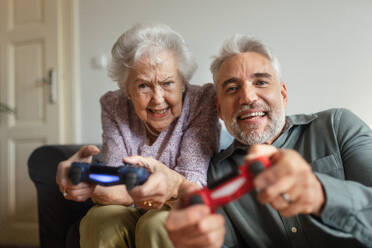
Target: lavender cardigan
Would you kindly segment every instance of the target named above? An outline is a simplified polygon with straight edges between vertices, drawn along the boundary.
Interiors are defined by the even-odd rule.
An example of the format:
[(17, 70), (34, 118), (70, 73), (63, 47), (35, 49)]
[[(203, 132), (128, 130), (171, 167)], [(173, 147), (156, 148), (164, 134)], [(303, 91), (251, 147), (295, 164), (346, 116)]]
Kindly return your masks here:
[(161, 132), (156, 141), (150, 146), (146, 144), (146, 130), (143, 122), (136, 114), (133, 106), (131, 102), (122, 90), (111, 91), (102, 96), (100, 100), (102, 109), (103, 149), (103, 156), (106, 164), (112, 166), (117, 166), (123, 163), (121, 158), (136, 155), (153, 157), (172, 169), (184, 176), (185, 178), (202, 186), (206, 185), (207, 171), (209, 163), (213, 153), (217, 151), (219, 142), (220, 127), (214, 102), (215, 90), (213, 84), (206, 84), (202, 86), (187, 85), (183, 98), (183, 103), (181, 115), (169, 125), (167, 129)]

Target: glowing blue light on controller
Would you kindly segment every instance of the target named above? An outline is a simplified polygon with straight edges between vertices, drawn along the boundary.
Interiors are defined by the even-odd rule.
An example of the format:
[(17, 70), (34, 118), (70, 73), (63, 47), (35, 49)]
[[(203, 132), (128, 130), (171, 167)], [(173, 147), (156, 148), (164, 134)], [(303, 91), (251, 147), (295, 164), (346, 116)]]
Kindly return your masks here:
[(94, 180), (100, 182), (105, 183), (109, 183), (118, 181), (121, 179), (118, 176), (112, 175), (93, 174), (90, 174), (89, 177)]

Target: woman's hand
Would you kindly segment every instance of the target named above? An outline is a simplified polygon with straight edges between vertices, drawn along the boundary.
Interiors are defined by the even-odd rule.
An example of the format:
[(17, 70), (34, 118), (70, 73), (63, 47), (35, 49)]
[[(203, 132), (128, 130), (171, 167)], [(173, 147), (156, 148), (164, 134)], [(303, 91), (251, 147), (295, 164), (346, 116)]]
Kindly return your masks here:
[(81, 183), (77, 185), (73, 185), (68, 177), (68, 173), (72, 163), (75, 162), (86, 162), (90, 163), (92, 159), (92, 156), (99, 153), (99, 149), (93, 145), (85, 146), (80, 148), (80, 150), (73, 155), (67, 160), (60, 162), (57, 169), (56, 180), (59, 187), (60, 191), (66, 199), (81, 202), (86, 200), (90, 198), (95, 186), (87, 183)]
[(175, 171), (170, 169), (159, 161), (151, 157), (133, 156), (122, 159), (124, 162), (140, 166), (146, 168), (149, 172), (151, 174), (147, 181), (143, 185), (137, 186), (128, 192), (136, 205), (144, 209), (148, 209), (152, 208), (159, 209), (163, 206), (166, 201), (172, 198), (177, 198), (179, 191), (179, 189), (184, 180), (184, 177)]
[(95, 188), (93, 193), (91, 197), (93, 202), (97, 204), (104, 205), (111, 205), (113, 204), (118, 205), (122, 205), (127, 206), (133, 203), (132, 199), (128, 193), (125, 185), (121, 185), (109, 186), (109, 187), (97, 185)]

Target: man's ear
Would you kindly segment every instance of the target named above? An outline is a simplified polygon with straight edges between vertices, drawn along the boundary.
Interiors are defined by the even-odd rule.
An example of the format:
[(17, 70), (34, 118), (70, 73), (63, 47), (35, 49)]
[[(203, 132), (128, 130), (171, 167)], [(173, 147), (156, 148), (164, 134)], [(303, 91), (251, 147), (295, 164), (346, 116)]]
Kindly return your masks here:
[(285, 107), (287, 106), (288, 100), (287, 90), (286, 86), (284, 82), (281, 82), (280, 84), (281, 90), (281, 94), (283, 98), (283, 102)]
[(218, 100), (218, 98), (216, 95), (214, 98), (217, 111), (219, 118), (223, 120), (223, 118), (221, 116), (221, 109), (220, 104)]

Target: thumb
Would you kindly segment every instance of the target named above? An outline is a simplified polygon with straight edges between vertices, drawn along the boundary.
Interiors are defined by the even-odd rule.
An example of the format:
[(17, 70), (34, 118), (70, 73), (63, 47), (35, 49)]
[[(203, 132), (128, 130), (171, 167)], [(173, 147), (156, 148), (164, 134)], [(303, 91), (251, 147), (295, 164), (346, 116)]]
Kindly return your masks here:
[(95, 155), (99, 153), (101, 151), (94, 145), (88, 145), (81, 147), (78, 152), (73, 155), (73, 156), (68, 160), (73, 161), (90, 162), (93, 155)]
[(208, 207), (204, 205), (196, 205), (183, 209), (177, 209), (179, 210), (174, 209), (170, 211), (168, 217), (166, 221), (166, 226), (168, 230), (176, 230), (184, 228), (188, 226), (190, 226), (196, 223), (202, 218), (209, 214), (210, 214), (210, 212), (209, 207)]
[(176, 208), (180, 209), (185, 207), (190, 194), (200, 189), (201, 188), (197, 185), (193, 183), (187, 181), (183, 181), (185, 182), (180, 186), (179, 193), (179, 200), (176, 202), (175, 207)]
[(264, 144), (257, 144), (251, 146), (244, 160), (246, 163), (250, 162), (255, 159), (261, 156), (270, 157), (276, 153), (279, 150), (273, 146)]

